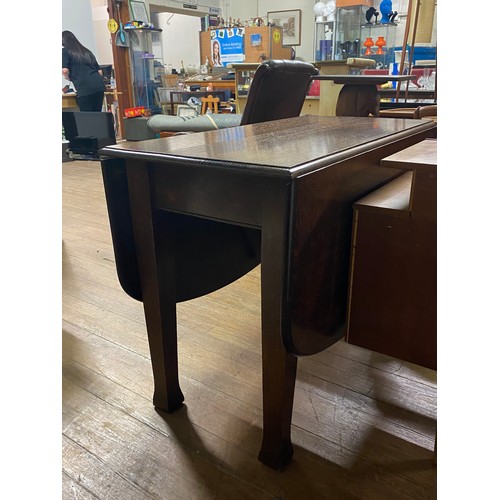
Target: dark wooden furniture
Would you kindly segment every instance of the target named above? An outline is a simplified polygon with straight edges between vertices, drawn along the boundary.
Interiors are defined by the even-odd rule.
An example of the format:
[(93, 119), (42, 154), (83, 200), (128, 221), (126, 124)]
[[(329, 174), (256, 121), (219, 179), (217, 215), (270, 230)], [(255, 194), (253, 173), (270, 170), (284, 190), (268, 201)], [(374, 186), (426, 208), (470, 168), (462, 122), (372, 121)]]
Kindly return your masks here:
[(403, 175), (355, 203), (351, 272), (351, 289), (346, 340), (350, 343), (433, 369), (437, 367), (436, 351), (437, 333), (437, 274), (436, 208), (437, 204), (437, 140), (428, 139), (381, 160), (381, 167), (407, 171)]
[(432, 119), (437, 121), (437, 104), (425, 104), (421, 105), (416, 102), (413, 106), (389, 108), (390, 109), (381, 109), (379, 115), (380, 117), (403, 118), (413, 118), (418, 119), (425, 118)]
[(118, 275), (124, 290), (133, 297), (143, 301), (155, 384), (153, 404), (169, 413), (180, 407), (184, 398), (178, 382), (176, 303), (210, 292), (227, 284), (261, 263), (263, 400), (263, 440), (258, 459), (272, 468), (281, 469), (288, 463), (293, 453), (290, 435), (297, 357), (322, 351), (344, 336), (346, 312), (352, 217), (352, 205), (356, 200), (398, 176), (400, 171), (391, 167), (380, 167), (380, 160), (424, 139), (436, 125), (431, 121), (346, 117), (303, 116), (213, 131), (131, 143), (123, 143), (102, 149), (102, 168)]
[(408, 92), (404, 89), (400, 89), (399, 94), (396, 88), (383, 88), (379, 89), (380, 98), (398, 98), (400, 102), (405, 102), (407, 98), (410, 99), (423, 100), (427, 100), (432, 103), (436, 103), (436, 92), (433, 90), (429, 90), (422, 88), (412, 88), (408, 90)]
[(380, 96), (378, 86), (391, 81), (401, 82), (416, 79), (416, 75), (386, 75), (323, 75), (315, 76), (314, 79), (321, 80), (330, 80), (337, 84), (343, 84), (338, 97), (336, 108), (336, 116), (379, 116), (380, 104)]
[(413, 117), (417, 119), (425, 118), (432, 119), (436, 121), (437, 121), (437, 103), (436, 105), (422, 106), (417, 107), (415, 110), (414, 116)]

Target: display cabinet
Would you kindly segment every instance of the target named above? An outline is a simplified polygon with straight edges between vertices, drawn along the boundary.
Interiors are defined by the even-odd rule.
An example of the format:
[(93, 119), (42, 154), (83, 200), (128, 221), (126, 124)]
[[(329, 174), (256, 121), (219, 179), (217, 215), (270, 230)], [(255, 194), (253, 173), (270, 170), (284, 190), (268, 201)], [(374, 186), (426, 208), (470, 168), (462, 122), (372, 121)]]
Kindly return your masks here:
[(335, 41), (333, 49), (333, 58), (336, 60), (346, 59), (350, 57), (360, 57), (362, 45), (361, 35), (361, 27), (366, 21), (366, 13), (369, 7), (365, 5), (354, 5), (341, 8), (337, 8), (336, 15), (336, 26)]
[(380, 17), (371, 16), (369, 23), (366, 15), (370, 5), (366, 3), (337, 7), (335, 14), (335, 21), (322, 20), (317, 18), (315, 24), (314, 39), (315, 61), (344, 60), (353, 57), (369, 58), (375, 60), (377, 68), (388, 68), (394, 57), (393, 53), (396, 40), (397, 23), (381, 24)]
[(333, 50), (335, 43), (335, 34), (336, 22), (332, 21), (316, 21), (315, 25), (314, 40), (314, 49), (315, 51), (314, 56), (316, 61), (322, 61), (333, 60), (335, 59)]
[(132, 83), (135, 106), (143, 106), (154, 114), (161, 113), (162, 109), (155, 90), (162, 86), (162, 82), (161, 77), (164, 71), (161, 50), (161, 43), (157, 43), (161, 36), (162, 29), (153, 28), (145, 29), (131, 29), (127, 30), (129, 37), (129, 47)]
[(377, 68), (382, 69), (388, 69), (390, 64), (394, 61), (394, 50), (396, 39), (396, 34), (397, 24), (365, 24), (361, 25), (360, 33), (359, 56), (374, 59), (376, 63)]

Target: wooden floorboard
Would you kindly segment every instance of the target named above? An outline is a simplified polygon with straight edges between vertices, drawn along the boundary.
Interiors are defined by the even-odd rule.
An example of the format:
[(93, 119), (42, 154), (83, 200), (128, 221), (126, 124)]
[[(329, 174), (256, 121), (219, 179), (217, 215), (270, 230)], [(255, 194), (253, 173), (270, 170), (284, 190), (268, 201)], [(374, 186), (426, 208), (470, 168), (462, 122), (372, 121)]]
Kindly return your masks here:
[(437, 396), (436, 372), (340, 342), (318, 355), (299, 359), (292, 426), (295, 455), (287, 470), (280, 472), (272, 471), (257, 460), (262, 428), (260, 333), (260, 267), (230, 285), (204, 297), (178, 304), (179, 374), (186, 405), (171, 415), (154, 409), (152, 402), (152, 374), (142, 304), (128, 297), (121, 289), (116, 274), (99, 161), (77, 161), (62, 163), (63, 208), (62, 277), (63, 306), (62, 317), (63, 354), (62, 431), (62, 499), (323, 499), (436, 499), (436, 468), (433, 462)]

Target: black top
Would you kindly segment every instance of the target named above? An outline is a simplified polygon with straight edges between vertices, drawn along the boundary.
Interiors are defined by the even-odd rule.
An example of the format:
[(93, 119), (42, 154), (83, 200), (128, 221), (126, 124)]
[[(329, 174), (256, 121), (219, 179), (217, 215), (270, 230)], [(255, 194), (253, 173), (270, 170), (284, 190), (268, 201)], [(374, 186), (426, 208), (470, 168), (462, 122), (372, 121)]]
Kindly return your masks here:
[(75, 87), (76, 92), (80, 96), (85, 96), (104, 91), (105, 89), (105, 84), (103, 78), (98, 72), (100, 67), (94, 55), (92, 53), (92, 64), (82, 63), (75, 61), (69, 52), (64, 48), (62, 48), (62, 68), (67, 68), (69, 71), (69, 76)]

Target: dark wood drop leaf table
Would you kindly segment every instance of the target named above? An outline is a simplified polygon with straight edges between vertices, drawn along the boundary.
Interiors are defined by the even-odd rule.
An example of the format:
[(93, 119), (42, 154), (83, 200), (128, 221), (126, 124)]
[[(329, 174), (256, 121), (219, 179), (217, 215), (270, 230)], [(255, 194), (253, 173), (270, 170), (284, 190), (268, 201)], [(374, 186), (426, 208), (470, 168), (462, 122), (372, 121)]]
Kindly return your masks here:
[(345, 329), (353, 202), (402, 174), (398, 169), (380, 166), (381, 159), (425, 139), (436, 126), (434, 122), (408, 119), (310, 116), (288, 119), (173, 137), (121, 143), (101, 149), (101, 163), (117, 269), (121, 285), (130, 296), (143, 302), (155, 386), (152, 404), (168, 412), (176, 411), (184, 401), (178, 378), (176, 303), (208, 293), (230, 283), (261, 263), (262, 364), (263, 376), (263, 437), (259, 459), (271, 468), (282, 469), (290, 460), (293, 453), (290, 432), (297, 363), (298, 357), (320, 352), (344, 336)]

